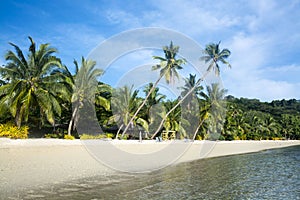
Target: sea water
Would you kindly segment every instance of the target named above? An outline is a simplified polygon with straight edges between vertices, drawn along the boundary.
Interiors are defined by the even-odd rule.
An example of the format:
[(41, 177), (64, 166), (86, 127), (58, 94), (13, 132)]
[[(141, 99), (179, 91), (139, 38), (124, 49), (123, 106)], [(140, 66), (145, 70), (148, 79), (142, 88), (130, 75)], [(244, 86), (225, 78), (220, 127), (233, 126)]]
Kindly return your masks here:
[(91, 200), (102, 199), (176, 199), (278, 199), (300, 199), (300, 146), (284, 148), (263, 151), (255, 153), (214, 158), (204, 159), (169, 167), (153, 172), (145, 174), (135, 174), (117, 173), (111, 176), (96, 176), (91, 178), (74, 181), (63, 184), (50, 186), (41, 190), (31, 190), (19, 195), (17, 198), (24, 199), (72, 199), (76, 200), (81, 199), (87, 199)]

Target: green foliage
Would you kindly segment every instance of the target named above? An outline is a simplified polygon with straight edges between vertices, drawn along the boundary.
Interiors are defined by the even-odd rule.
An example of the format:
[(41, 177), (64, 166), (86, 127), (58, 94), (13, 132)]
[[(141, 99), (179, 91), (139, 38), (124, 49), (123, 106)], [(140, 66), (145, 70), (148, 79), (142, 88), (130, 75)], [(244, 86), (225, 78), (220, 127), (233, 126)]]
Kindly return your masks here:
[(231, 65), (226, 60), (231, 54), (231, 52), (227, 49), (220, 49), (220, 42), (218, 43), (213, 43), (206, 45), (204, 52), (205, 55), (201, 57), (201, 60), (205, 61), (205, 63), (209, 63), (209, 67), (208, 67), (207, 71), (211, 71), (212, 69), (215, 71), (216, 75), (219, 75), (220, 73), (220, 67), (218, 63), (219, 62), (221, 62), (231, 68)]
[(0, 124), (0, 137), (5, 137), (13, 139), (24, 139), (28, 138), (28, 126), (22, 126), (19, 128), (11, 123), (7, 123), (5, 124)]
[[(295, 99), (285, 100), (275, 100), (271, 102), (261, 102), (257, 99), (237, 98), (230, 96), (226, 97), (227, 103), (227, 112), (225, 113), (224, 95), (227, 92), (216, 84), (212, 84), (205, 92), (200, 84), (204, 78), (196, 79), (196, 75), (191, 75), (185, 79), (185, 84), (182, 88), (181, 97), (175, 100), (165, 100), (165, 96), (159, 93), (157, 86), (160, 80), (164, 77), (167, 83), (173, 83), (178, 76), (178, 72), (187, 61), (177, 57), (180, 48), (172, 43), (168, 46), (163, 47), (164, 57), (153, 56), (153, 58), (160, 62), (151, 69), (160, 71), (160, 77), (155, 83), (150, 84), (145, 88), (146, 98), (138, 97), (138, 91), (133, 91), (134, 86), (115, 89), (108, 85), (98, 82), (97, 78), (103, 74), (103, 70), (97, 69), (95, 61), (82, 59), (80, 65), (75, 61), (76, 72), (73, 76), (56, 56), (57, 50), (46, 43), (37, 47), (33, 39), (29, 36), (30, 44), (28, 53), (24, 54), (17, 45), (10, 43), (13, 49), (8, 51), (5, 56), (6, 64), (0, 67), (0, 137), (17, 138), (28, 138), (28, 126), (20, 126), (24, 123), (40, 128), (69, 122), (68, 135), (66, 131), (58, 130), (54, 133), (46, 134), (44, 138), (75, 139), (71, 134), (75, 129), (79, 119), (84, 118), (89, 124), (84, 125), (97, 130), (90, 129), (93, 133), (98, 134), (98, 121), (102, 126), (106, 124), (119, 124), (120, 128), (117, 135), (123, 130), (121, 139), (129, 139), (135, 136), (126, 134), (127, 127), (132, 132), (138, 125), (148, 132), (153, 133), (152, 138), (163, 130), (173, 130), (180, 134), (180, 138), (185, 138), (191, 134), (196, 139), (243, 140), (264, 140), (300, 139), (300, 101)], [(220, 43), (205, 45), (204, 55), (200, 59), (209, 65), (206, 73), (214, 70), (218, 76), (220, 72), (219, 63), (230, 66), (227, 60), (231, 53), (228, 49), (220, 49)], [(85, 134), (81, 135), (80, 139), (94, 139), (113, 138), (115, 134), (108, 134), (91, 135)], [(89, 110), (96, 107), (96, 115), (91, 117)], [(7, 122), (13, 120), (17, 126)], [(187, 128), (195, 126), (195, 130)], [(99, 120), (92, 121), (96, 116)]]
[(228, 140), (232, 139), (263, 140), (295, 139), (300, 139), (300, 102), (295, 100), (289, 100), (273, 101), (270, 103), (265, 102), (261, 102), (257, 99), (235, 98), (231, 96), (226, 97), (228, 104), (228, 110), (224, 127), (222, 134)]
[[(137, 97), (138, 93), (138, 90), (133, 90), (133, 86), (129, 87), (125, 85), (124, 87), (118, 88), (114, 90), (114, 94), (111, 102), (113, 110), (114, 115), (109, 118), (108, 120), (108, 124), (112, 124), (115, 123), (120, 124), (120, 126), (117, 135), (118, 135), (122, 128), (128, 125), (132, 117), (132, 123), (130, 123), (130, 128), (135, 127), (139, 125), (144, 128), (144, 130), (148, 131), (148, 122), (139, 115), (138, 115), (133, 118), (135, 112), (138, 108), (142, 102), (142, 100), (141, 99)], [(125, 132), (125, 130), (122, 134), (122, 138), (124, 136)]]
[(104, 134), (93, 135), (87, 134), (82, 134), (80, 137), (80, 139), (84, 140), (91, 139), (112, 139), (114, 136), (114, 134), (108, 133)]
[(75, 139), (75, 137), (71, 135), (64, 135), (64, 139), (73, 140)]
[(72, 93), (71, 102), (74, 108), (72, 114), (69, 124), (68, 135), (71, 135), (71, 132), (75, 130), (76, 124), (79, 120), (81, 115), (87, 110), (95, 104), (99, 106), (100, 105), (106, 109), (106, 110), (110, 109), (110, 102), (100, 94), (103, 90), (104, 85), (98, 84), (97, 78), (103, 74), (103, 69), (96, 69), (96, 62), (92, 60), (87, 60), (82, 57), (81, 62), (81, 67), (76, 60), (74, 62), (76, 69), (75, 79), (69, 72), (68, 76), (67, 76), (69, 84), (72, 89)]
[(67, 100), (68, 96), (64, 86), (64, 82), (62, 76), (62, 74), (65, 68), (61, 63), (60, 59), (54, 56), (57, 51), (48, 44), (41, 44), (38, 49), (35, 43), (31, 37), (29, 37), (30, 43), (29, 51), (27, 57), (17, 45), (10, 43), (10, 45), (14, 48), (15, 52), (10, 50), (6, 53), (5, 57), (7, 64), (0, 68), (0, 73), (4, 80), (8, 81), (0, 87), (0, 108), (6, 105), (9, 109), (11, 114), (15, 120), (15, 123), (19, 128), (23, 122), (27, 122), (31, 116), (39, 116), (39, 124), (44, 124), (44, 118), (53, 126), (55, 123), (55, 116), (61, 116), (61, 100)]
[(50, 138), (59, 139), (63, 139), (64, 138), (64, 134), (62, 133), (48, 133), (50, 134), (45, 134), (44, 137), (48, 139)]

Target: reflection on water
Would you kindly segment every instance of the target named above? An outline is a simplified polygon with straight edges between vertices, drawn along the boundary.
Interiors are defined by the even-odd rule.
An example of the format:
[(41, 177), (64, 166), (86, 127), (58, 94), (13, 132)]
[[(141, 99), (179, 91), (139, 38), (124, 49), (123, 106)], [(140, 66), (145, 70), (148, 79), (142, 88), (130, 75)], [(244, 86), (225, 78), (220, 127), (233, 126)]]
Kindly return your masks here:
[(171, 167), (147, 174), (118, 174), (111, 177), (96, 177), (54, 186), (53, 187), (35, 191), (29, 191), (25, 194), (21, 195), (21, 199), (94, 199), (92, 200), (101, 199), (300, 199), (300, 146), (265, 151), (257, 153), (231, 156), (200, 160)]

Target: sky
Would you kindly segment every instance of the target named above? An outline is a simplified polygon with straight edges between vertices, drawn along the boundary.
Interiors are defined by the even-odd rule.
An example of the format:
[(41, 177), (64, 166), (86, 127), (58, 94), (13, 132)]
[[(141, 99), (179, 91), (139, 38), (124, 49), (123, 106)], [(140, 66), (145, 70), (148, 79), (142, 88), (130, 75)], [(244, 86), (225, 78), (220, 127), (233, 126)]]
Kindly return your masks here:
[[(254, 98), (266, 101), (285, 99), (300, 99), (300, 11), (300, 0), (285, 1), (277, 0), (197, 0), (193, 1), (179, 0), (150, 0), (146, 1), (132, 0), (107, 1), (103, 0), (55, 0), (51, 1), (41, 0), (13, 0), (9, 1), (1, 0), (0, 7), (0, 65), (5, 64), (4, 56), (7, 51), (12, 49), (8, 42), (16, 43), (25, 53), (28, 49), (29, 45), (28, 35), (32, 37), (37, 44), (49, 43), (60, 51), (57, 55), (70, 70), (74, 70), (73, 59), (80, 60), (82, 56), (88, 57), (104, 42), (127, 31), (150, 27), (155, 27), (164, 30), (174, 31), (185, 36), (203, 48), (209, 43), (217, 43), (221, 41), (220, 47), (229, 49), (232, 53), (228, 60), (232, 66), (231, 70), (221, 64), (221, 78), (223, 87), (227, 89), (229, 94), (237, 97)], [(141, 71), (142, 66), (149, 67), (154, 62), (151, 55), (162, 55), (160, 50), (153, 47), (149, 49), (141, 49), (121, 55), (113, 60), (110, 67), (106, 71), (103, 81), (115, 86), (122, 80), (128, 80), (127, 74), (134, 71), (136, 75), (130, 79), (141, 79), (146, 72)], [(188, 51), (179, 41), (180, 51)], [(188, 70), (179, 74), (186, 77)], [(111, 47), (110, 52), (116, 49)]]

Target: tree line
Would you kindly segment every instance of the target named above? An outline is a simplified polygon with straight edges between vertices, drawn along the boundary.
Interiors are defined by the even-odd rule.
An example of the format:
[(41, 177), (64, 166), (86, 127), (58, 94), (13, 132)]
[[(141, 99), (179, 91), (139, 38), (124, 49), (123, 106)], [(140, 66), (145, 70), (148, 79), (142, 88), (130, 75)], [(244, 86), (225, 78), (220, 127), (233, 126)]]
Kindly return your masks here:
[[(0, 124), (12, 122), (18, 127), (26, 124), (30, 128), (44, 129), (51, 126), (54, 134), (60, 132), (67, 135), (79, 137), (78, 129), (81, 119), (92, 119), (86, 123), (99, 123), (103, 131), (108, 132), (116, 138), (138, 138), (141, 132), (146, 133), (142, 136), (151, 139), (162, 136), (166, 139), (174, 138), (223, 140), (246, 139), (299, 139), (300, 119), (299, 115), (300, 109), (300, 102), (295, 100), (274, 101), (270, 103), (265, 103), (255, 100), (226, 96), (227, 91), (216, 83), (203, 87), (203, 81), (207, 74), (213, 72), (218, 76), (220, 72), (220, 63), (231, 67), (227, 60), (231, 53), (228, 49), (220, 49), (220, 43), (209, 43), (198, 58), (208, 64), (206, 73), (199, 78), (192, 74), (185, 78), (185, 83), (181, 90), (181, 94), (176, 100), (171, 100), (159, 92), (158, 84), (163, 78), (168, 83), (176, 80), (187, 61), (183, 58), (178, 58), (179, 47), (172, 43), (163, 47), (164, 57), (152, 56), (158, 62), (151, 69), (160, 71), (160, 75), (156, 82), (148, 84), (143, 90), (145, 97), (139, 97), (139, 90), (134, 90), (132, 85), (113, 89), (110, 85), (97, 81), (105, 71), (96, 67), (96, 62), (82, 57), (80, 62), (74, 61), (75, 72), (73, 75), (57, 55), (57, 49), (52, 47), (48, 43), (37, 46), (33, 39), (29, 37), (30, 44), (27, 57), (17, 45), (10, 43), (14, 50), (8, 50), (5, 56), (6, 63), (0, 69)], [(90, 129), (86, 134), (104, 134), (98, 129)], [(86, 111), (91, 108), (95, 110), (95, 116), (91, 116)], [(83, 125), (91, 127), (87, 124)]]

